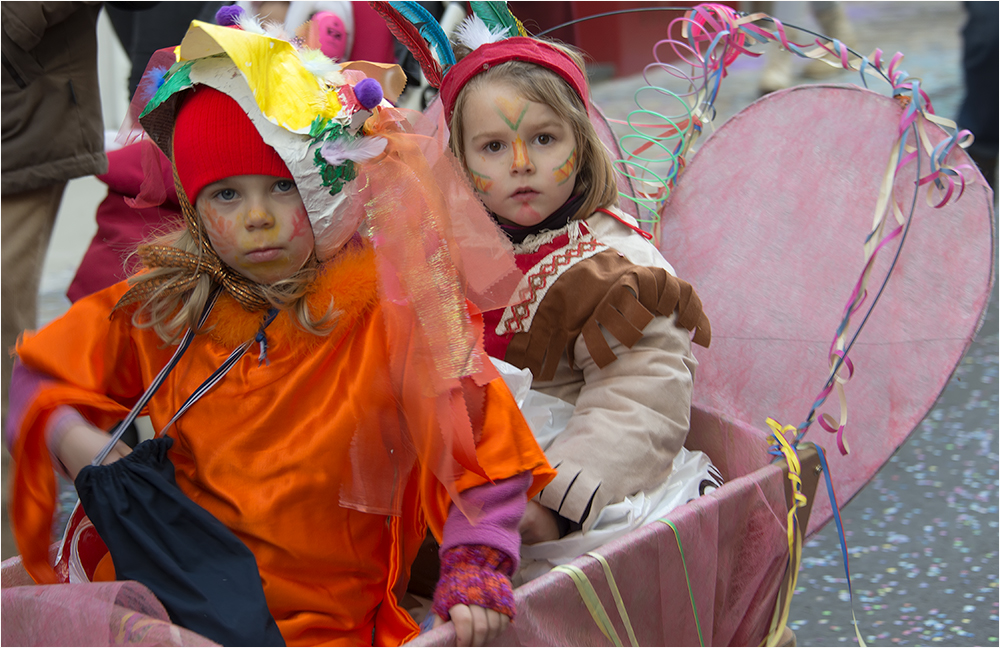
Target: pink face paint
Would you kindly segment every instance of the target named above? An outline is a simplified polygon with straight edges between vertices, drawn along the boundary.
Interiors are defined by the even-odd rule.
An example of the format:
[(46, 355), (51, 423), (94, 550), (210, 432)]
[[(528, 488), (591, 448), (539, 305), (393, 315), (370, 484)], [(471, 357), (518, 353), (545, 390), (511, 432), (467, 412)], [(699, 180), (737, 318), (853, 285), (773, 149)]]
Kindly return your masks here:
[(235, 224), (227, 218), (219, 215), (215, 209), (206, 205), (201, 212), (202, 220), (213, 246), (220, 255), (225, 255), (231, 252), (235, 249)]
[(565, 162), (554, 170), (554, 176), (558, 184), (560, 185), (564, 183), (572, 176), (575, 169), (577, 157), (577, 150), (574, 148), (572, 152)]
[(521, 220), (536, 220), (541, 216), (537, 210), (528, 204), (524, 204), (518, 208), (516, 217)]
[(296, 211), (292, 219), (292, 225), (293, 229), (289, 239), (291, 241), (300, 237), (313, 236), (311, 224), (308, 218), (307, 212), (303, 206)]

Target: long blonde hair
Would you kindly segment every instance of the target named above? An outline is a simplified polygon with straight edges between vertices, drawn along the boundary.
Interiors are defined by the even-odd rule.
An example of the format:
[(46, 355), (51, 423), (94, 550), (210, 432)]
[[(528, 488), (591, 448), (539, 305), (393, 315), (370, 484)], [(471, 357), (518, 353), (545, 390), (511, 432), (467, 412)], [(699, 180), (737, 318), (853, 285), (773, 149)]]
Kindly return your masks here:
[[(471, 79), (459, 93), (455, 102), (450, 125), (450, 146), (457, 158), (465, 165), (462, 116), (470, 90), (484, 84), (502, 81), (508, 83), (529, 100), (546, 105), (569, 122), (575, 134), (579, 164), (574, 194), (584, 193), (585, 197), (573, 219), (586, 218), (598, 209), (615, 205), (618, 201), (617, 180), (612, 160), (589, 118), (585, 103), (564, 80), (552, 71), (533, 63), (512, 60), (492, 67)], [(544, 41), (565, 53), (580, 69), (584, 71), (584, 60), (578, 52), (562, 44)], [(462, 58), (469, 53), (468, 49), (458, 45), (455, 56)]]

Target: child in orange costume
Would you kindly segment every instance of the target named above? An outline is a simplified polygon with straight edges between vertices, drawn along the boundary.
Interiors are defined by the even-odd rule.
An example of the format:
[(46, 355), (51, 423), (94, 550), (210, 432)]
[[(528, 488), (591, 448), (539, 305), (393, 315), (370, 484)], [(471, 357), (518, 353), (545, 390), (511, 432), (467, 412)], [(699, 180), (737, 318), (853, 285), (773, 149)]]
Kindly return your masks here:
[[(481, 322), (461, 295), (461, 274), (448, 245), (447, 198), (435, 194), (439, 175), (400, 115), (381, 99), (381, 90), (356, 70), (328, 65), (312, 53), (297, 53), (288, 43), (248, 30), (193, 23), (173, 65), (141, 117), (144, 128), (174, 163), (186, 228), (138, 251), (147, 272), (81, 300), (61, 319), (20, 341), (8, 441), (16, 460), (13, 523), (26, 567), (40, 583), (55, 580), (46, 556), (54, 496), (54, 465), (75, 477), (109, 442), (104, 430), (127, 413), (169, 361), (186, 328), (193, 333), (186, 351), (145, 408), (155, 428), (174, 440), (169, 452), (180, 490), (234, 532), (256, 558), (269, 609), (287, 644), (400, 644), (415, 635), (418, 628), (397, 602), (426, 525), (442, 540), (444, 565), (434, 610), (455, 620), (460, 640), (481, 642), (499, 633), (513, 614), (509, 577), (518, 565), (517, 523), (526, 501), (553, 476), (503, 382), (496, 380), (480, 343)], [(188, 399), (229, 356), (227, 372), (200, 397)], [(119, 443), (104, 462), (119, 460), (130, 452)], [(354, 234), (364, 216), (370, 240)], [(430, 293), (413, 279), (436, 279)]]

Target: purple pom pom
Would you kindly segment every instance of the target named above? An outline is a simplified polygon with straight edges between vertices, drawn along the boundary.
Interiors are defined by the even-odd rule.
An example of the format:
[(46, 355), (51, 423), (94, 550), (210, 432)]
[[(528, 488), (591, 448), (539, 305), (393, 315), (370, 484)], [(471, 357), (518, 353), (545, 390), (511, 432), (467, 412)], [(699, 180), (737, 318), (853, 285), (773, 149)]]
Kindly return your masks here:
[(215, 16), (215, 23), (221, 26), (236, 26), (239, 18), (244, 14), (244, 10), (240, 7), (236, 5), (223, 5), (217, 12)]
[(383, 98), (383, 92), (379, 82), (373, 79), (367, 78), (357, 83), (354, 88), (355, 96), (360, 104), (366, 109), (370, 110), (379, 104)]

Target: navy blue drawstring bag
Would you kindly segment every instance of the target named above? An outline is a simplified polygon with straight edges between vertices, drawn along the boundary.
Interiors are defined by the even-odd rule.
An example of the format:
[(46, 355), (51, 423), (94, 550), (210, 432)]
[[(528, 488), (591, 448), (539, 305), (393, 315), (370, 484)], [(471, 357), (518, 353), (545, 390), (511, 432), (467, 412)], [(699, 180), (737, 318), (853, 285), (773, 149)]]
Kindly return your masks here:
[(164, 606), (173, 622), (222, 645), (237, 646), (285, 646), (284, 640), (267, 606), (255, 557), (245, 544), (216, 518), (185, 495), (176, 485), (174, 467), (166, 454), (174, 440), (165, 436), (142, 442), (128, 455), (108, 465), (88, 466), (80, 471), (75, 482), (82, 506), (109, 550), (115, 567), (117, 580), (136, 580), (150, 589)]

